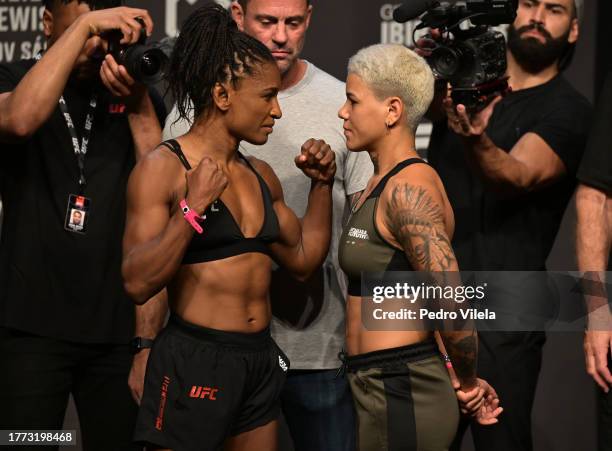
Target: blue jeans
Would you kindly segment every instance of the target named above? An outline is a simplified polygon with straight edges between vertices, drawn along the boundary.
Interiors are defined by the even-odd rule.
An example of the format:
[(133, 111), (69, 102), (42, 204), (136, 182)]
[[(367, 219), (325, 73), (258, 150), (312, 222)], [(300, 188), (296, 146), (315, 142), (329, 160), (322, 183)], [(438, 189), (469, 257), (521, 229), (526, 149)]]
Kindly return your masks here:
[(294, 445), (295, 451), (355, 451), (355, 416), (352, 398), (348, 381), (344, 375), (336, 376), (337, 370), (290, 370), (281, 397), (282, 408)]

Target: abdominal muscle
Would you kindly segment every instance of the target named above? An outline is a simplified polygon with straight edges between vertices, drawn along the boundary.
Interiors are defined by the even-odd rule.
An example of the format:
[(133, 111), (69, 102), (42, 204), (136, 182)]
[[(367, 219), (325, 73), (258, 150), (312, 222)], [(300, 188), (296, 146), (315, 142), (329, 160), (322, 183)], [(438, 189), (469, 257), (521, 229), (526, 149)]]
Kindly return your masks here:
[(417, 343), (425, 340), (430, 337), (433, 337), (433, 333), (426, 331), (418, 331), (400, 330), (384, 331), (370, 330), (366, 329), (361, 319), (361, 310), (362, 298), (357, 296), (348, 296), (347, 301), (346, 334), (346, 344), (348, 355), (351, 356), (382, 350), (405, 346)]
[(168, 287), (169, 309), (187, 322), (204, 327), (232, 332), (253, 333), (261, 331), (269, 325), (271, 317), (271, 310), (268, 298), (270, 280), (271, 260), (267, 255), (259, 253), (247, 253), (219, 260), (181, 266)]

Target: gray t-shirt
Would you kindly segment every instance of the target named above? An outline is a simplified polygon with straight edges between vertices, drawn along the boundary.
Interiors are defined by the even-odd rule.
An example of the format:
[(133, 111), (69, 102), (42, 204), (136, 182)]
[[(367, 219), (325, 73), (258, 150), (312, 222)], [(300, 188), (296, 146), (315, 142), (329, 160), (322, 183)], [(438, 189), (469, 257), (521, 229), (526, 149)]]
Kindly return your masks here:
[[(346, 280), (338, 265), (337, 252), (342, 226), (348, 210), (347, 196), (363, 190), (372, 174), (372, 164), (366, 152), (355, 153), (347, 150), (342, 130), (342, 120), (336, 115), (345, 100), (344, 84), (308, 62), (304, 77), (298, 84), (279, 93), (279, 102), (284, 116), (277, 122), (267, 143), (262, 146), (255, 146), (245, 142), (241, 143), (241, 151), (245, 154), (254, 156), (269, 163), (282, 183), (285, 202), (301, 218), (306, 211), (310, 181), (294, 164), (294, 157), (298, 154), (303, 143), (310, 138), (324, 139), (336, 153), (337, 170), (333, 191), (333, 229), (329, 255), (320, 271), (306, 284), (297, 283), (283, 268), (276, 268), (272, 275), (271, 299), (274, 316), (271, 327), (274, 338), (290, 359), (292, 369), (328, 369), (340, 366), (337, 356), (344, 343), (344, 328)], [(178, 115), (174, 108), (165, 124), (164, 139), (180, 136), (188, 131), (189, 124), (182, 122), (173, 123)]]

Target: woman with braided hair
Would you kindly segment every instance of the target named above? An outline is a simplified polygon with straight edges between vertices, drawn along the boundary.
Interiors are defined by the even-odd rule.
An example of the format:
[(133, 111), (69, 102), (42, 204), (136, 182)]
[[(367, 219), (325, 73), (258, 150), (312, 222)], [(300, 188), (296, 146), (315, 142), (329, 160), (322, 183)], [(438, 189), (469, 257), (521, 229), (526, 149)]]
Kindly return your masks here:
[(271, 312), (268, 297), (272, 259), (288, 268), (296, 277), (304, 279), (323, 262), (329, 246), (331, 221), (331, 188), (335, 171), (334, 154), (323, 141), (310, 140), (303, 146), (295, 164), (312, 180), (308, 208), (301, 222), (285, 205), (279, 181), (267, 163), (240, 155), (238, 147), (241, 140), (263, 145), (281, 113), (276, 97), (280, 84), (280, 74), (272, 56), (263, 44), (239, 31), (226, 10), (213, 3), (197, 10), (185, 22), (170, 62), (169, 85), (176, 99), (181, 118), (186, 119), (193, 108), (193, 125), (187, 134), (161, 144), (136, 166), (129, 181), (123, 268), (126, 290), (139, 305), (167, 286), (170, 311), (169, 323), (156, 338), (149, 358), (135, 438), (152, 449), (197, 450), (243, 450), (247, 449), (275, 450), (279, 396), (290, 362), (269, 336)]

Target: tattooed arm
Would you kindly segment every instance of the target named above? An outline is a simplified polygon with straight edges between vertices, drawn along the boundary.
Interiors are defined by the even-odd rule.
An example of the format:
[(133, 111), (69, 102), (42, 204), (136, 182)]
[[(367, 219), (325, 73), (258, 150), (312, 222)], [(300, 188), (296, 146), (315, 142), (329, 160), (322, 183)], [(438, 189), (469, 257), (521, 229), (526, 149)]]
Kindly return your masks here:
[[(381, 199), (384, 225), (397, 243), (404, 251), (414, 270), (430, 272), (436, 282), (440, 284), (460, 284), (458, 265), (452, 248), (447, 230), (452, 228), (452, 218), (445, 218), (443, 193), (432, 179), (432, 170), (428, 168), (424, 171), (420, 170), (421, 176), (414, 171), (407, 172), (411, 177), (395, 177), (388, 185)], [(472, 324), (463, 323), (440, 332), (463, 391), (469, 390), (477, 385), (476, 372), (477, 344), (477, 335)]]

